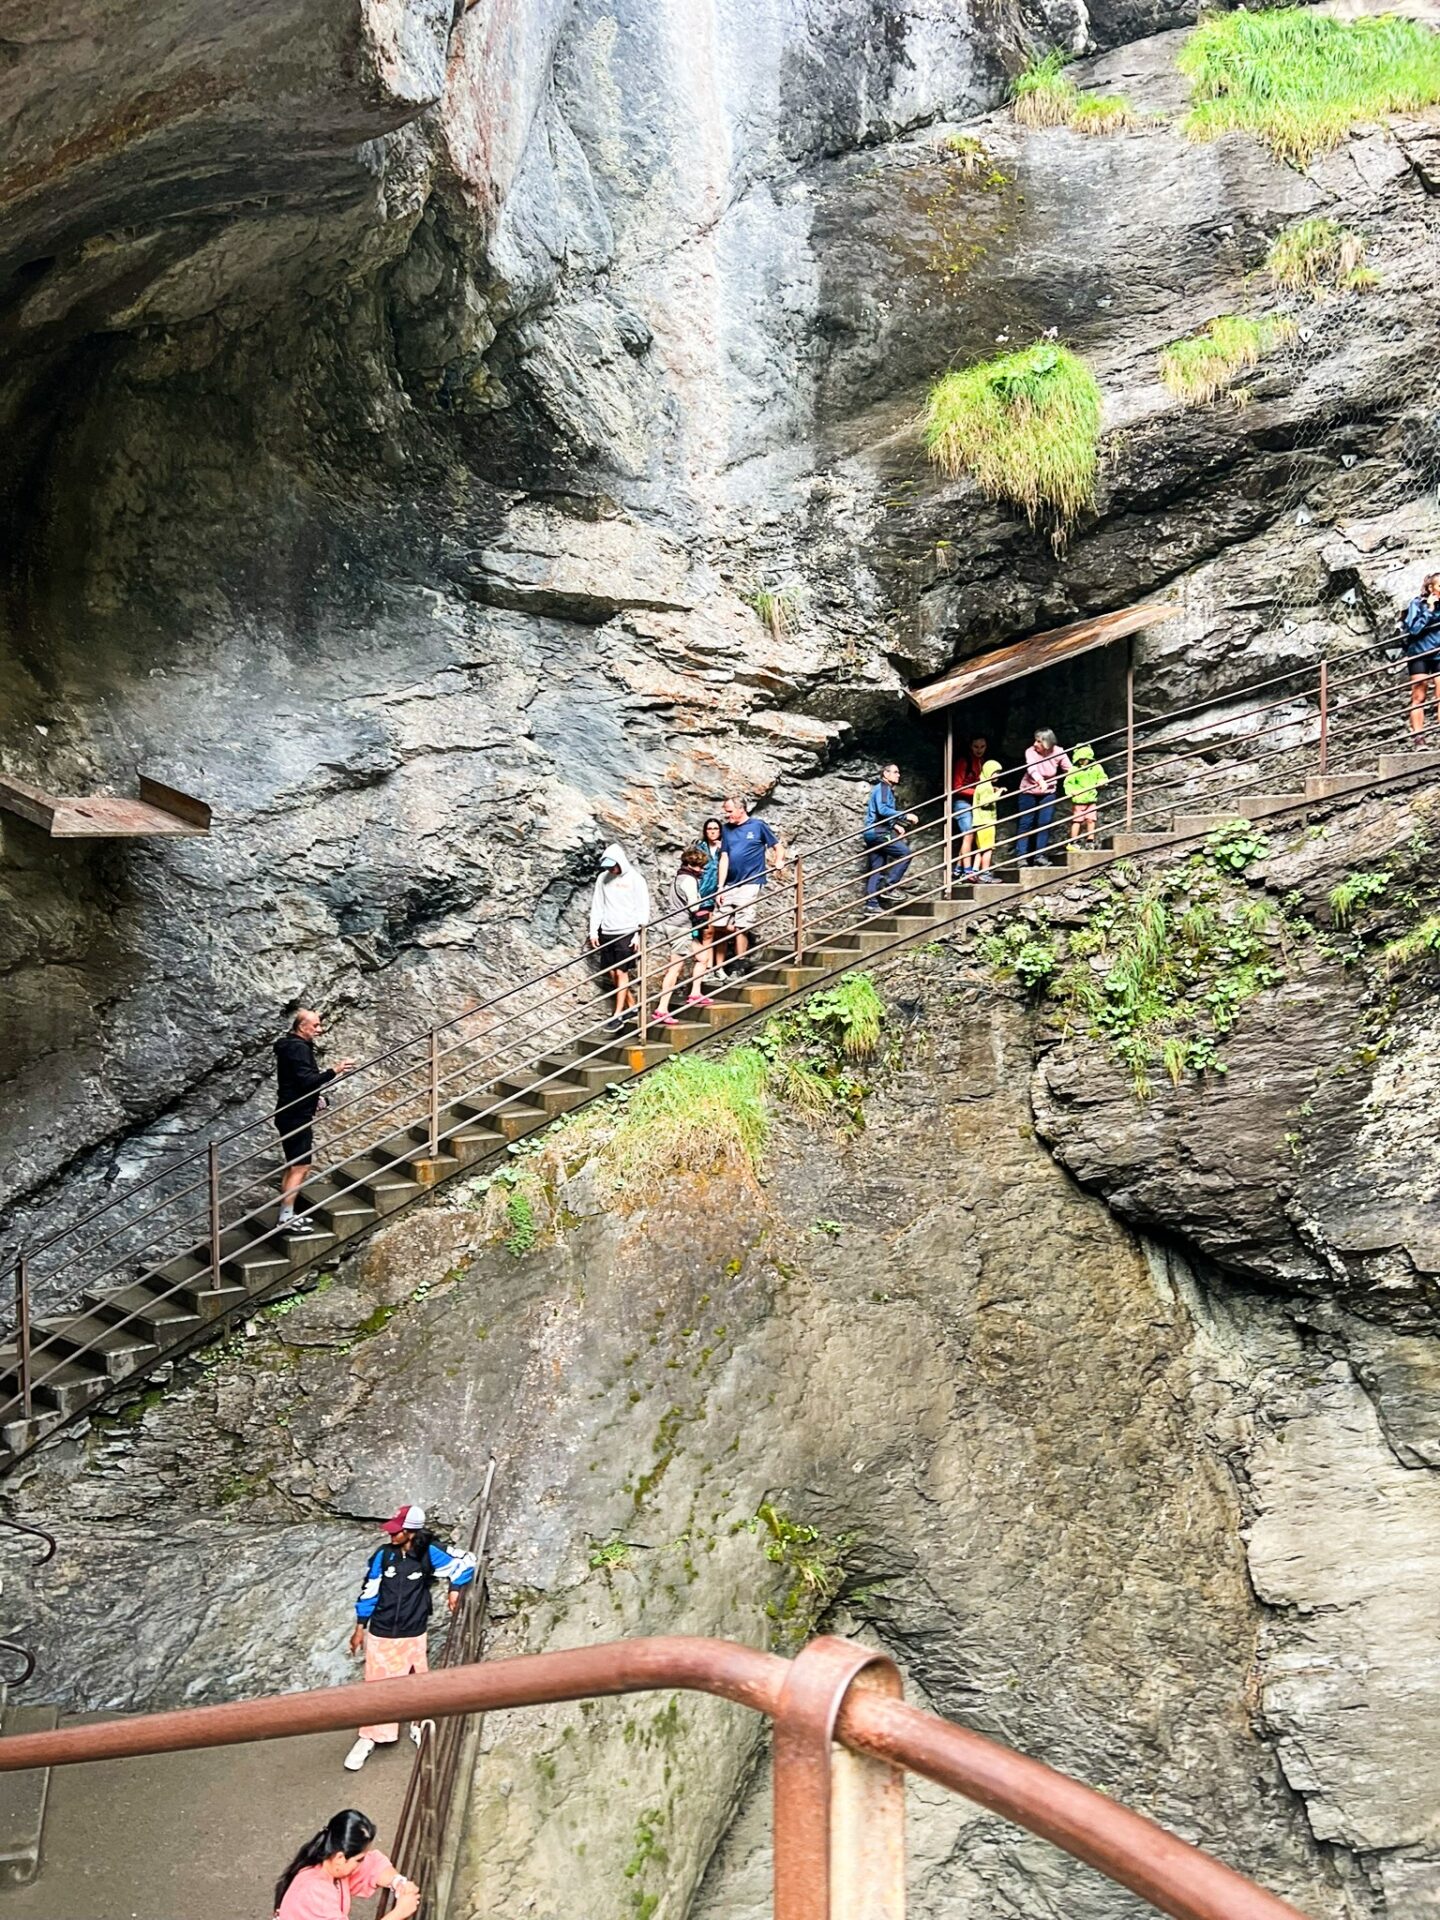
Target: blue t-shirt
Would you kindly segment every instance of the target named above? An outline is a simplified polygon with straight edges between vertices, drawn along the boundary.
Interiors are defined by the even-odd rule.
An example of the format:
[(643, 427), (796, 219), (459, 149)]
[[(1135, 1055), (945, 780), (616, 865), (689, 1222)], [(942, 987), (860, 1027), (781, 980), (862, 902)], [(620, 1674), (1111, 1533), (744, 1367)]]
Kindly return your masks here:
[(766, 849), (778, 846), (777, 836), (764, 819), (749, 818), (738, 825), (725, 825), (722, 829), (722, 848), (728, 859), (726, 886), (735, 886), (757, 882), (763, 884), (766, 878)]

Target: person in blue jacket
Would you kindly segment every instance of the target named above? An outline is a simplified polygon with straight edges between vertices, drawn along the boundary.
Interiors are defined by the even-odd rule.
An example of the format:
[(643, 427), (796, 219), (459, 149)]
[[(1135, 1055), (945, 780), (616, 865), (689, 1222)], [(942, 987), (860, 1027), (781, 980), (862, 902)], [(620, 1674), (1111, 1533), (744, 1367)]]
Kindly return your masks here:
[(1409, 725), (1412, 735), (1422, 735), (1425, 725), (1426, 685), (1428, 679), (1436, 710), (1436, 723), (1440, 726), (1440, 573), (1433, 573), (1424, 579), (1420, 595), (1411, 601), (1402, 620), (1404, 646), (1410, 677), (1410, 702)]
[(897, 796), (899, 769), (895, 763), (888, 763), (881, 769), (879, 779), (871, 789), (867, 801), (864, 836), (867, 851), (866, 906), (870, 913), (888, 911), (894, 904), (892, 894), (903, 882), (913, 856), (906, 835), (907, 827), (917, 824), (917, 817), (900, 806)]
[[(452, 1613), (459, 1605), (460, 1592), (474, 1580), (477, 1562), (469, 1552), (453, 1553), (442, 1547), (427, 1528), (424, 1508), (407, 1504), (381, 1526), (386, 1541), (370, 1555), (355, 1608), (356, 1618), (349, 1645), (352, 1655), (365, 1651), (365, 1680), (381, 1680), (429, 1671), (427, 1642), (432, 1590), (437, 1575), (449, 1581), (448, 1605)], [(381, 1723), (362, 1727), (343, 1764), (347, 1770), (359, 1771), (377, 1744), (392, 1744), (399, 1739), (398, 1723)], [(417, 1747), (422, 1736), (419, 1723), (411, 1722), (410, 1735)]]

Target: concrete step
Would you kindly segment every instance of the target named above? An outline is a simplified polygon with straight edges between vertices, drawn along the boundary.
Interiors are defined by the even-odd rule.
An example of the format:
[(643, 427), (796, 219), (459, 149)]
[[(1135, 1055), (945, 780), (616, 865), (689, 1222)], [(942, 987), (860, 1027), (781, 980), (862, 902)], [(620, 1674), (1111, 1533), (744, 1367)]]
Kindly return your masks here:
[(117, 1327), (95, 1313), (81, 1313), (38, 1321), (31, 1332), (35, 1345), (44, 1344), (49, 1357), (57, 1359), (83, 1354), (80, 1364), (119, 1380), (158, 1357), (158, 1347), (153, 1337), (133, 1324)]
[[(67, 1415), (79, 1411), (107, 1390), (111, 1382), (110, 1376), (101, 1368), (81, 1362), (57, 1359), (51, 1352), (34, 1354), (32, 1366), (33, 1410), (40, 1417), (53, 1413)], [(0, 1349), (0, 1424), (21, 1419), (21, 1406), (17, 1351), (12, 1345)]]
[(1111, 838), (1111, 851), (1121, 855), (1137, 855), (1168, 844), (1176, 837), (1171, 831), (1117, 831)]
[[(39, 1867), (46, 1807), (50, 1788), (50, 1768), (0, 1774), (0, 1887), (26, 1886), (34, 1877)], [(50, 1731), (58, 1725), (59, 1713), (55, 1706), (7, 1707), (0, 1725), (0, 1737)]]
[(1082, 872), (1103, 864), (1114, 856), (1109, 850), (1101, 847), (1084, 847), (1071, 843), (1066, 846), (1066, 866), (1072, 871)]
[(128, 1287), (88, 1291), (82, 1296), (83, 1304), (98, 1319), (124, 1323), (162, 1347), (188, 1335), (203, 1324), (202, 1317), (175, 1296), (161, 1297), (141, 1282)]
[(1308, 776), (1305, 783), (1306, 798), (1315, 799), (1333, 797), (1363, 790), (1373, 784), (1375, 776), (1370, 773), (1351, 773)]
[(1384, 779), (1398, 777), (1408, 772), (1440, 768), (1440, 750), (1422, 748), (1401, 753), (1381, 754), (1379, 761), (1379, 776)]
[(545, 1069), (538, 1069), (533, 1076), (522, 1072), (497, 1082), (497, 1093), (511, 1095), (522, 1104), (539, 1105), (547, 1117), (555, 1117), (584, 1103), (589, 1096), (587, 1089), (553, 1070), (555, 1077), (549, 1077)]
[(1002, 881), (975, 883), (972, 894), (972, 903), (977, 909), (987, 910), (1013, 901), (1021, 897), (1022, 888), (1014, 882)]

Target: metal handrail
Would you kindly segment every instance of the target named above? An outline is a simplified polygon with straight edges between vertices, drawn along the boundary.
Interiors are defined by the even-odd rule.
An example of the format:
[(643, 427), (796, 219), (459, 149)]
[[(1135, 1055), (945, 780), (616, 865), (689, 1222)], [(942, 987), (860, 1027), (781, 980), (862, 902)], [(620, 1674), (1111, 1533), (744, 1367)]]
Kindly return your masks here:
[(30, 1523), (23, 1522), (8, 1515), (0, 1514), (0, 1525), (40, 1540), (45, 1545), (45, 1551), (31, 1564), (38, 1566), (46, 1564), (54, 1558), (58, 1549), (56, 1538), (47, 1531)]
[[(827, 1920), (831, 1858), (815, 1858), (812, 1841), (817, 1830), (840, 1855), (840, 1873), (865, 1847), (837, 1806), (830, 1774), (831, 1741), (866, 1760), (922, 1775), (1059, 1847), (1176, 1920), (1303, 1920), (1297, 1909), (1157, 1823), (1037, 1760), (863, 1684), (878, 1656), (842, 1641), (819, 1638), (791, 1660), (724, 1640), (679, 1636), (624, 1641), (463, 1666), (431, 1673), (12, 1736), (0, 1742), (0, 1773), (342, 1730), (376, 1718), (424, 1720), (664, 1689), (700, 1692), (741, 1704), (775, 1722), (775, 1920)], [(903, 1905), (882, 1903), (877, 1910), (898, 1915)]]
[[(196, 1280), (191, 1276), (160, 1293), (150, 1295), (144, 1306), (106, 1326), (102, 1334), (77, 1348), (61, 1332), (50, 1335), (34, 1346), (31, 1352), (52, 1351), (63, 1345), (65, 1349), (56, 1367), (39, 1378), (21, 1382), (27, 1402), (31, 1390), (44, 1384), (66, 1366), (99, 1347), (103, 1347), (125, 1326), (171, 1294), (193, 1288)], [(845, 850), (839, 858), (822, 864), (820, 872), (833, 872), (837, 866), (844, 865), (845, 873), (839, 884), (826, 892), (816, 893), (812, 879), (809, 898), (811, 924), (818, 930), (824, 923), (824, 916), (816, 912), (816, 908), (838, 895), (848, 899), (853, 889), (853, 863), (858, 835), (852, 830), (848, 830), (801, 857), (812, 863), (810, 870), (813, 877), (815, 852), (839, 846)], [(364, 1096), (358, 1096), (346, 1103), (346, 1109), (362, 1107), (366, 1110), (362, 1118), (340, 1135), (342, 1139), (362, 1128), (377, 1127), (380, 1121), (404, 1106), (420, 1098), (420, 1091), (413, 1076), (420, 1070), (418, 1063), (405, 1075), (408, 1090), (400, 1099), (376, 1113), (373, 1102), (385, 1087), (397, 1084), (401, 1076), (395, 1076), (378, 1089), (372, 1089)], [(491, 1041), (508, 1023), (516, 1029), (507, 1037), (507, 1047), (514, 1047), (521, 1038), (532, 1037), (537, 1030), (533, 1024), (547, 1009), (514, 1009), (499, 1023), (486, 1028), (483, 1038)], [(510, 990), (499, 999), (511, 999), (526, 988), (551, 981), (568, 970), (587, 969), (586, 957), (573, 958)], [(1272, 701), (1264, 703), (1260, 709), (1236, 709), (1234, 702), (1244, 695), (1230, 694), (1205, 704), (1212, 708), (1223, 709), (1230, 723), (1245, 719), (1252, 712), (1267, 712), (1278, 703)], [(241, 1187), (226, 1189), (219, 1183), (212, 1183), (212, 1216), (217, 1207), (258, 1189), (267, 1177), (259, 1177)], [(268, 1240), (274, 1240), (276, 1230), (272, 1224), (253, 1236), (238, 1249), (230, 1248), (223, 1256), (226, 1263), (232, 1263)], [(491, 1084), (491, 1080), (504, 1077), (498, 1070), (489, 1081), (483, 1076), (459, 1094), (447, 1090), (447, 1102), (452, 1106), (458, 1102), (473, 1100), (475, 1089)], [(432, 1033), (452, 1030), (463, 1021), (489, 1012), (498, 1001), (489, 1003), (483, 1008), (473, 1008), (442, 1023)], [(1379, 670), (1372, 664), (1343, 679), (1332, 682), (1330, 690), (1331, 697), (1343, 688), (1353, 686)], [(1147, 799), (1155, 803), (1148, 812), (1169, 811), (1169, 803), (1163, 799), (1167, 785), (1153, 786), (1147, 778)], [(92, 1287), (121, 1265), (127, 1265), (145, 1256), (150, 1249), (137, 1249), (124, 1254), (114, 1268), (102, 1270), (100, 1275), (90, 1275)], [(1286, 719), (1271, 727), (1247, 735), (1247, 742), (1292, 730), (1296, 722)], [(1218, 769), (1226, 781), (1226, 792), (1231, 795), (1256, 782), (1236, 782), (1233, 768)], [(355, 1191), (387, 1169), (377, 1167), (339, 1190), (337, 1195)], [(782, 919), (789, 913), (783, 899), (772, 904), (766, 903), (763, 915), (767, 923), (773, 919)], [(467, 1052), (474, 1043), (462, 1042), (446, 1049), (443, 1055), (438, 1054), (432, 1042), (430, 1057), (432, 1064), (438, 1058), (447, 1058), (458, 1052)], [(474, 1116), (477, 1121), (513, 1102), (517, 1094), (507, 1093), (494, 1101), (491, 1107)], [(1210, 749), (1202, 748), (1187, 754), (1172, 754), (1157, 764), (1159, 768), (1178, 764)], [(554, 1069), (551, 1074), (526, 1083), (533, 1089), (544, 1085), (546, 1078), (559, 1079), (574, 1066), (573, 1062)], [(923, 802), (914, 811), (931, 807), (947, 808), (952, 797), (948, 791)], [(678, 911), (661, 917), (652, 924), (652, 929), (663, 927), (667, 921), (674, 921), (678, 927), (684, 925), (684, 914)], [(380, 1061), (390, 1060), (417, 1042), (408, 1041), (376, 1057)], [(1274, 748), (1274, 757), (1291, 753), (1304, 747), (1302, 741)], [(1273, 686), (1312, 670), (1298, 669), (1262, 684)], [(399, 1167), (417, 1156), (408, 1151), (397, 1155), (388, 1163), (388, 1167)], [(503, 1070), (513, 1078), (520, 1078), (524, 1068), (532, 1063), (523, 1059), (519, 1062), (520, 1074), (513, 1067)], [(566, 1023), (564, 1014), (537, 1031), (548, 1032)], [(257, 1121), (227, 1137), (232, 1140), (264, 1123)], [(1185, 796), (1196, 806), (1203, 804), (1203, 798), (1189, 788)], [(471, 1060), (453, 1073), (476, 1072), (475, 1062)], [(56, 1271), (63, 1273), (80, 1255), (79, 1250)], [(1006, 839), (997, 839), (997, 848), (1014, 844), (1015, 834)], [(218, 1241), (218, 1221), (212, 1217), (212, 1244)], [(1147, 725), (1168, 726), (1170, 718), (1162, 716)], [(597, 1054), (607, 1051), (612, 1042), (601, 1041), (596, 1050)], [(200, 1228), (198, 1222), (190, 1242), (193, 1246), (199, 1237)], [(593, 1024), (578, 1037), (587, 1039), (593, 1030)], [(1250, 755), (1246, 765), (1254, 767), (1257, 756)], [(370, 1061), (353, 1070), (355, 1074), (361, 1073)], [(454, 1075), (447, 1072), (445, 1079), (447, 1086)], [(1130, 751), (1133, 764), (1134, 744), (1132, 735)], [(576, 1036), (573, 1032), (567, 1036), (572, 1045)], [(213, 1284), (219, 1285), (218, 1271), (213, 1278)], [(498, 1054), (491, 1053), (490, 1062), (499, 1058)], [(829, 930), (835, 934), (845, 930), (837, 928)], [(136, 1191), (142, 1190), (148, 1182), (142, 1182)], [(1322, 707), (1321, 722), (1323, 733), (1324, 711)], [(948, 881), (942, 891), (949, 893)], [(1353, 701), (1347, 704), (1353, 707), (1360, 703)], [(207, 1151), (214, 1153), (214, 1142)], [(1262, 759), (1273, 757), (1267, 754), (1258, 757)], [(112, 1206), (119, 1204), (118, 1200), (107, 1204)], [(460, 1131), (451, 1127), (447, 1132)]]
[[(540, 986), (578, 963), (573, 956), (505, 990), (477, 1008), (470, 1008), (409, 1036), (356, 1064), (347, 1078), (392, 1059), (410, 1047), (424, 1044), (431, 1032), (445, 1032), (465, 1020), (503, 1004), (527, 988)], [(196, 1149), (137, 1181), (124, 1192), (102, 1203), (29, 1249), (31, 1259), (149, 1187), (179, 1167), (202, 1160), (207, 1149)], [(1293, 680), (1312, 681), (1318, 672), (1315, 664), (1292, 669), (1233, 692), (1136, 722), (1136, 727), (1157, 727), (1202, 710), (1222, 710), (1251, 694)], [(211, 1144), (222, 1146), (273, 1125), (278, 1116), (309, 1097), (300, 1095), (295, 1101), (268, 1111), (217, 1137)], [(810, 849), (808, 858), (833, 847), (853, 846), (855, 830), (846, 829)], [(1124, 739), (1131, 729), (1117, 728), (1105, 733), (1088, 736), (1092, 745)], [(1393, 650), (1395, 643), (1389, 639), (1346, 651), (1349, 655)], [(923, 807), (949, 799), (946, 792), (916, 804)], [(1001, 778), (1024, 770), (1024, 762), (1002, 770)], [(1332, 693), (1345, 682), (1332, 679), (1329, 686)], [(1376, 672), (1386, 663), (1379, 662), (1361, 672)], [(680, 919), (678, 914), (660, 917)]]
[[(444, 1867), (445, 1837), (471, 1719), (452, 1715), (439, 1722), (423, 1721), (421, 1742), (397, 1820), (391, 1856), (404, 1876), (422, 1886), (432, 1885)], [(475, 1561), (474, 1576), (465, 1589), (434, 1671), (448, 1671), (477, 1662), (482, 1656), (488, 1617), (489, 1540), (496, 1461), (490, 1456), (466, 1546)]]

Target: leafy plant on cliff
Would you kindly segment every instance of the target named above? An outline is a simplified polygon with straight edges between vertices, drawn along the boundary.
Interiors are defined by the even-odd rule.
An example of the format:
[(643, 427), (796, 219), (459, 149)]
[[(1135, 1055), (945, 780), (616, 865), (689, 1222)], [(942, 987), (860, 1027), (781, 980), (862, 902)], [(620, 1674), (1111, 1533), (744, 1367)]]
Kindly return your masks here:
[(1325, 289), (1360, 291), (1378, 285), (1378, 275), (1365, 265), (1366, 243), (1360, 236), (1331, 218), (1312, 216), (1282, 231), (1270, 245), (1264, 265), (1272, 282), (1278, 289), (1319, 293)]
[(1022, 506), (1033, 525), (1049, 514), (1063, 531), (1093, 500), (1098, 460), (1100, 392), (1084, 360), (1054, 343), (1042, 341), (1024, 349), (950, 372), (930, 392), (923, 420), (925, 443), (932, 458), (950, 475), (968, 471), (986, 495)]
[(1440, 101), (1440, 36), (1416, 22), (1387, 14), (1341, 21), (1306, 7), (1251, 12), (1242, 9), (1209, 14), (1182, 47), (1177, 64), (1191, 82), (1193, 105), (1185, 126), (1193, 138), (1205, 140), (1230, 131), (1247, 130), (1264, 140), (1278, 158), (1298, 166), (1341, 143), (1355, 126), (1380, 122), (1391, 112), (1413, 112)]
[(1188, 406), (1207, 403), (1230, 386), (1239, 373), (1256, 365), (1267, 352), (1295, 336), (1295, 324), (1282, 316), (1268, 315), (1256, 320), (1234, 314), (1215, 317), (1201, 333), (1170, 344), (1160, 353), (1160, 376), (1165, 385)]
[(1149, 1099), (1157, 1071), (1178, 1085), (1188, 1072), (1226, 1071), (1219, 1049), (1247, 1000), (1286, 977), (1288, 925), (1277, 909), (1243, 884), (1244, 869), (1268, 850), (1267, 842), (1247, 822), (1238, 821), (1214, 834), (1205, 848), (1139, 885), (1119, 874), (1106, 884), (1082, 925), (1068, 934), (1042, 925), (1013, 928), (982, 943), (979, 951), (994, 967), (1062, 1009), (1066, 1019), (1102, 1041), (1129, 1073), (1137, 1098)]
[(802, 1641), (840, 1590), (844, 1579), (843, 1555), (851, 1537), (828, 1539), (816, 1527), (797, 1522), (768, 1501), (761, 1504), (747, 1528), (762, 1533), (766, 1560), (784, 1570), (788, 1584), (779, 1599), (768, 1604), (765, 1610), (778, 1629), (781, 1643)]
[(1074, 84), (1063, 72), (1068, 57), (1063, 50), (1056, 49), (1034, 58), (1012, 83), (1012, 106), (1015, 119), (1022, 125), (1035, 128), (1061, 126), (1068, 123), (1079, 96)]
[(673, 1175), (684, 1172), (750, 1172), (770, 1130), (765, 1097), (769, 1063), (757, 1047), (741, 1045), (719, 1055), (684, 1053), (638, 1080), (625, 1101), (604, 1153), (610, 1178), (621, 1187), (655, 1192)]
[(1352, 872), (1344, 876), (1330, 892), (1328, 898), (1331, 914), (1336, 926), (1342, 928), (1350, 925), (1356, 912), (1365, 908), (1386, 893), (1392, 883), (1393, 876), (1390, 872), (1376, 871), (1372, 872)]
[(1399, 971), (1427, 955), (1440, 952), (1440, 915), (1429, 915), (1414, 928), (1387, 943), (1382, 952), (1382, 960), (1388, 974)]
[(885, 1007), (869, 973), (856, 972), (766, 1022), (756, 1044), (770, 1063), (769, 1086), (777, 1097), (813, 1116), (838, 1110), (857, 1123), (865, 1090), (851, 1068), (872, 1058), (878, 1047), (885, 1016)]

